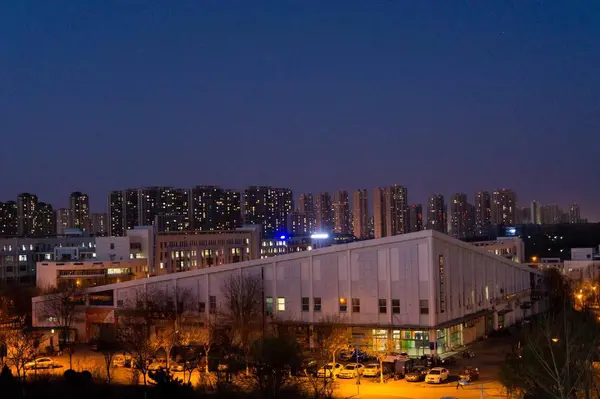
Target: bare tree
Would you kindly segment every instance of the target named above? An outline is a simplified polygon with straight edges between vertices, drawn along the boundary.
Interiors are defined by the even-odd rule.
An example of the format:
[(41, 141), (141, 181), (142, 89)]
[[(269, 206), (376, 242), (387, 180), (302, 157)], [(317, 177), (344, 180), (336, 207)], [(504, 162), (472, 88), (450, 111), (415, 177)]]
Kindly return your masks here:
[(380, 383), (384, 383), (383, 363), (386, 357), (396, 350), (392, 342), (388, 338), (385, 342), (381, 342), (374, 337), (370, 336), (372, 337), (362, 344), (364, 344), (361, 349), (365, 351), (370, 357), (376, 358), (379, 364), (380, 371), (379, 375)]
[(112, 379), (113, 361), (115, 355), (120, 352), (122, 348), (118, 339), (117, 338), (116, 330), (112, 328), (102, 328), (100, 331), (100, 336), (98, 340), (98, 350), (103, 354), (107, 383), (111, 383)]
[(222, 291), (224, 302), (222, 312), (223, 323), (231, 328), (231, 342), (238, 342), (240, 347), (245, 351), (246, 373), (249, 374), (248, 363), (252, 340), (254, 335), (260, 331), (264, 309), (263, 308), (263, 287), (262, 280), (258, 277), (250, 275), (238, 274), (231, 274), (222, 287)]
[(56, 288), (48, 290), (45, 295), (44, 300), (40, 306), (40, 315), (47, 320), (59, 330), (59, 344), (63, 345), (69, 341), (68, 336), (69, 332), (73, 327), (74, 323), (78, 321), (77, 310), (77, 306), (85, 304), (85, 298), (79, 288), (73, 287), (67, 287), (65, 288)]
[(509, 389), (521, 391), (534, 397), (544, 397), (560, 399), (569, 399), (575, 397), (597, 397), (591, 393), (596, 375), (593, 365), (593, 357), (600, 342), (600, 329), (593, 314), (586, 311), (576, 311), (568, 299), (563, 301), (561, 306), (552, 310), (535, 322), (532, 329), (524, 337), (525, 343), (520, 354), (508, 358), (502, 368), (501, 377), (502, 383)]
[(300, 362), (300, 347), (295, 340), (281, 337), (271, 337), (260, 339), (253, 342), (251, 351), (255, 364), (253, 375), (255, 380), (256, 386), (264, 398), (277, 398), (282, 388), (290, 383), (290, 379), (291, 375), (290, 370), (299, 368)]
[(37, 350), (38, 343), (36, 338), (33, 334), (24, 332), (19, 332), (8, 335), (7, 340), (7, 359), (9, 364), (15, 367), (17, 377), (25, 379), (26, 375), (26, 371), (25, 364), (33, 360), (34, 360)]
[(336, 361), (336, 356), (341, 351), (349, 348), (352, 343), (352, 337), (351, 330), (342, 321), (339, 317), (331, 316), (326, 316), (320, 320), (315, 329), (316, 337), (316, 341), (321, 351), (322, 359), (330, 359), (334, 364)]
[(159, 342), (151, 335), (150, 326), (143, 318), (132, 316), (120, 316), (119, 321), (118, 340), (126, 352), (132, 356), (133, 363), (133, 367), (141, 373), (143, 377), (144, 385), (147, 385), (147, 377), (149, 365), (159, 346)]

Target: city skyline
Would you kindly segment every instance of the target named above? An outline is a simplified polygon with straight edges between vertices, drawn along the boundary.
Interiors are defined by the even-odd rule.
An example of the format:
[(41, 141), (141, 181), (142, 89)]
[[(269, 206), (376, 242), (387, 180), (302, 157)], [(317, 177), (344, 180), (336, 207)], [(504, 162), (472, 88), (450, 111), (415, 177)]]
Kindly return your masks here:
[(66, 207), (65, 196), (75, 189), (89, 194), (92, 210), (104, 210), (106, 192), (121, 188), (160, 185), (186, 187), (201, 183), (241, 188), (254, 183), (291, 188), (297, 193), (348, 190), (401, 184), (409, 189), (409, 202), (425, 204), (431, 192), (443, 193), (447, 200), (453, 193), (510, 187), (524, 200), (568, 204), (577, 200), (589, 220), (600, 221), (600, 188), (596, 182), (595, 148), (600, 147), (600, 115), (597, 111), (600, 83), (594, 66), (600, 61), (600, 26), (594, 18), (599, 4), (530, 2), (509, 3), (385, 2), (269, 3), (233, 1), (223, 4), (183, 0), (174, 4), (157, 2), (128, 7), (118, 4), (83, 1), (29, 7), (16, 3), (7, 5), (0, 16), (0, 30), (6, 38), (2, 69), (3, 141), (0, 152), (0, 170), (7, 171), (2, 183), (3, 201), (29, 190), (55, 206)]

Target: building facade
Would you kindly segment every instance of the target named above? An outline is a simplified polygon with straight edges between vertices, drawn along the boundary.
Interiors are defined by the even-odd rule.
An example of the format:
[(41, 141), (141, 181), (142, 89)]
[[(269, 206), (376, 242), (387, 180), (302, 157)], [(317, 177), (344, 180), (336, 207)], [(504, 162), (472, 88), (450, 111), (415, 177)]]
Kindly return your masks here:
[(334, 218), (334, 232), (338, 234), (350, 234), (352, 231), (351, 227), (352, 225), (350, 213), (350, 205), (348, 191), (336, 191), (334, 194), (333, 210)]
[(480, 191), (475, 193), (474, 210), (475, 232), (478, 235), (482, 235), (483, 233), (491, 223), (491, 197), (489, 192), (485, 191)]
[(330, 193), (324, 192), (318, 194), (315, 201), (315, 226), (317, 232), (331, 232), (334, 226), (333, 219), (333, 207)]
[(516, 224), (516, 205), (517, 199), (516, 194), (513, 190), (507, 189), (502, 189), (493, 192), (492, 201), (492, 221), (494, 224), (501, 225), (512, 226)]
[(66, 230), (70, 228), (70, 210), (66, 208), (60, 208), (55, 211), (56, 233), (58, 235), (63, 235)]
[(376, 188), (373, 193), (374, 211), (375, 238), (379, 238), (408, 233), (408, 218), (407, 189), (400, 185), (391, 185), (393, 186), (382, 188)]
[(421, 204), (414, 204), (409, 207), (409, 215), (408, 219), (410, 224), (409, 232), (417, 232), (423, 230), (423, 212)]
[[(393, 342), (396, 350), (415, 356), (444, 353), (489, 334), (492, 330), (511, 325), (543, 309), (543, 302), (536, 300), (533, 293), (541, 287), (542, 273), (434, 231), (423, 232), (360, 242), (214, 268), (208, 268), (116, 284), (85, 290), (89, 297), (102, 293), (110, 299), (104, 304), (93, 306), (88, 298), (81, 312), (113, 310), (137, 305), (137, 301), (148, 292), (163, 292), (167, 298), (175, 295), (175, 289), (189, 290), (198, 301), (197, 310), (220, 311), (225, 305), (221, 287), (233, 274), (262, 280), (265, 309), (265, 322), (289, 324), (305, 330), (308, 343), (311, 327), (333, 317), (351, 329), (354, 336), (367, 336), (383, 342)], [(32, 302), (34, 327), (51, 327), (40, 311), (45, 297), (35, 297)], [(82, 318), (75, 327), (81, 340), (93, 339), (88, 333), (91, 329)]]
[(434, 230), (443, 233), (447, 233), (447, 216), (446, 207), (443, 195), (437, 194), (432, 194), (429, 199), (428, 204), (428, 209), (427, 226), (428, 230)]
[(8, 201), (6, 202), (0, 202), (0, 237), (4, 237), (17, 236), (19, 228), (18, 225), (18, 220), (17, 203), (14, 201)]
[(229, 189), (225, 189), (218, 186), (208, 186), (197, 186), (191, 189), (190, 210), (192, 229), (197, 231), (232, 230), (241, 227), (243, 223), (241, 204), (241, 195), (239, 191)]
[(70, 196), (69, 201), (70, 207), (69, 228), (75, 228), (79, 229), (83, 231), (90, 231), (91, 219), (90, 215), (89, 200), (89, 195), (79, 192), (73, 192)]
[(278, 188), (267, 186), (250, 186), (245, 190), (244, 201), (244, 216), (245, 224), (262, 226), (263, 234), (267, 237), (274, 237), (281, 234), (285, 234), (289, 231), (288, 220), (288, 216), (293, 210), (293, 195), (292, 190), (285, 188)]
[(353, 201), (353, 228), (354, 236), (359, 239), (366, 239), (370, 238), (369, 229), (368, 190), (364, 189), (360, 189), (354, 192)]

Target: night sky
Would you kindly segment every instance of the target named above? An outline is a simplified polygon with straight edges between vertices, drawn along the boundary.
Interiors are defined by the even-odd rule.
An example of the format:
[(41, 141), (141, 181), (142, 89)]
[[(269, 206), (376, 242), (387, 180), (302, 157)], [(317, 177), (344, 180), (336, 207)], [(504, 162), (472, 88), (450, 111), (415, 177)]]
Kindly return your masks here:
[(3, 2), (0, 8), (0, 200), (15, 199), (18, 192), (30, 191), (56, 206), (66, 206), (70, 191), (89, 192), (93, 211), (105, 210), (108, 190), (149, 185), (191, 186), (198, 184), (217, 184), (238, 189), (250, 184), (292, 187), (295, 192), (366, 188), (397, 183), (408, 187), (409, 202), (425, 202), (429, 192), (466, 192), (471, 202), (476, 189), (514, 188), (523, 206), (534, 198), (544, 203), (581, 203), (583, 217), (600, 221), (600, 3), (596, 1), (305, 1), (222, 1), (136, 1), (81, 0), (71, 1)]

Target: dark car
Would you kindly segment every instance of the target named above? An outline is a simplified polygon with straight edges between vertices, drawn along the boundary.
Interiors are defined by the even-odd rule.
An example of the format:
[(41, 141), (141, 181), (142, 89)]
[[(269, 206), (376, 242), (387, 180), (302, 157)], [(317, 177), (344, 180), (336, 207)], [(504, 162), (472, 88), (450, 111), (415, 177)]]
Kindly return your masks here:
[(319, 368), (318, 363), (316, 359), (308, 358), (310, 359), (304, 359), (301, 364), (297, 367), (292, 367), (292, 374), (296, 376), (302, 377), (311, 376), (315, 376)]
[(467, 366), (462, 369), (459, 375), (459, 376), (461, 380), (465, 380), (470, 382), (479, 379), (479, 371), (477, 367)]
[(427, 367), (421, 366), (416, 366), (408, 372), (407, 372), (405, 376), (405, 380), (409, 382), (420, 382), (425, 380), (425, 376), (426, 376), (429, 370)]
[(350, 356), (347, 360), (348, 362), (355, 363), (359, 362), (357, 363), (363, 362), (369, 359), (369, 356), (365, 353), (359, 350), (354, 350), (350, 355)]
[(441, 364), (444, 365), (451, 365), (456, 364), (456, 359), (454, 356), (450, 356), (441, 360)]

